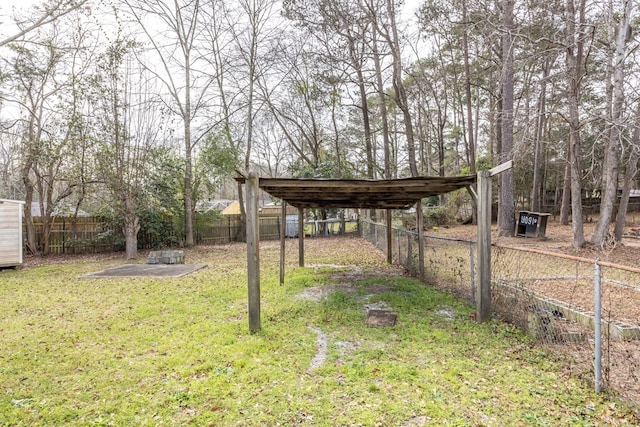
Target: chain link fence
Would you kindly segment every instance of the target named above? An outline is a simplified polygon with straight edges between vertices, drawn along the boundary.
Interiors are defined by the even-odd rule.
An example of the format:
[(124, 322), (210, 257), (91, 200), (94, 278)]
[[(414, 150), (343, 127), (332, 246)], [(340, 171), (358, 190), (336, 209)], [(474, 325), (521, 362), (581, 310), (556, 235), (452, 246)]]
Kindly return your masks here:
[[(529, 248), (491, 246), (492, 286), (492, 312), (528, 333), (537, 344), (545, 347), (566, 366), (567, 374), (581, 378), (595, 386), (597, 390), (609, 390), (636, 405), (640, 405), (640, 270), (633, 268)], [(425, 276), (426, 282), (475, 305), (476, 269), (476, 247), (475, 242), (424, 234)], [(393, 227), (391, 248), (394, 262), (403, 265), (409, 273), (419, 277), (418, 246), (418, 233)], [(362, 235), (383, 251), (387, 250), (386, 225), (364, 220), (361, 225)], [(596, 334), (598, 319), (596, 305), (600, 306), (600, 335)], [(596, 284), (600, 287), (599, 305), (596, 295)]]

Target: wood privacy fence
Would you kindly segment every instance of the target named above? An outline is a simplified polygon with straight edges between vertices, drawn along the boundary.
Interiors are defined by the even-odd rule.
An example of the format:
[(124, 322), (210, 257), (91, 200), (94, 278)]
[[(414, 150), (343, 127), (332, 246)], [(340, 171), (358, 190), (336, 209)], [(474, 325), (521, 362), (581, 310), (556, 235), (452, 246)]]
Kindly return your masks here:
[[(53, 222), (49, 238), (50, 254), (77, 254), (124, 251), (125, 247), (124, 236), (120, 228), (99, 217), (79, 217), (74, 220), (72, 217), (56, 217)], [(241, 241), (240, 237), (242, 228), (240, 219), (232, 218), (224, 218), (219, 220), (201, 224), (196, 223), (194, 229), (196, 244), (209, 245)], [(178, 236), (174, 230), (167, 230), (160, 239), (157, 234), (146, 233), (142, 231), (138, 233), (138, 249), (155, 249), (168, 246), (179, 246), (183, 236)], [(274, 240), (279, 238), (282, 222), (280, 217), (259, 218), (261, 240)], [(43, 226), (40, 218), (33, 218), (36, 231), (36, 242), (44, 242)], [(26, 231), (22, 232), (26, 243)]]

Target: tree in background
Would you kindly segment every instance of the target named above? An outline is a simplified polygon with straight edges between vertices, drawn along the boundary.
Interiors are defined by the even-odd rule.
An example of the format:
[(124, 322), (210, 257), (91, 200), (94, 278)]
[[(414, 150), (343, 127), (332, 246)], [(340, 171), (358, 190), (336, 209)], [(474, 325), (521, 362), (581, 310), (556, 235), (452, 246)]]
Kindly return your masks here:
[(157, 90), (151, 77), (135, 58), (134, 51), (138, 47), (136, 43), (120, 36), (107, 49), (99, 61), (99, 73), (96, 77), (96, 92), (94, 96), (98, 132), (95, 137), (98, 149), (96, 153), (98, 172), (104, 186), (111, 195), (112, 207), (122, 216), (127, 260), (137, 258), (137, 237), (140, 230), (140, 213), (152, 197), (146, 190), (149, 172), (159, 153), (159, 145), (163, 135), (163, 120), (160, 100), (155, 94)]
[[(592, 236), (591, 241), (594, 246), (603, 248), (608, 241), (610, 225), (613, 221), (615, 205), (618, 198), (619, 178), (621, 168), (619, 167), (621, 149), (624, 144), (624, 104), (625, 94), (624, 81), (627, 68), (625, 64), (627, 57), (631, 35), (631, 28), (630, 24), (634, 1), (626, 0), (622, 4), (622, 10), (617, 27), (611, 18), (609, 29), (611, 28), (610, 44), (612, 44), (610, 65), (608, 74), (612, 91), (606, 114), (607, 120), (605, 138), (605, 155), (603, 169), (600, 215)], [(612, 18), (615, 11), (611, 8), (609, 13)], [(628, 169), (629, 173), (634, 169)], [(626, 207), (623, 212), (626, 214)]]
[(169, 95), (170, 101), (166, 103), (167, 107), (181, 119), (184, 150), (184, 187), (183, 192), (185, 228), (185, 246), (194, 245), (193, 220), (195, 205), (193, 197), (193, 164), (194, 150), (197, 143), (204, 135), (193, 137), (193, 126), (197, 116), (203, 113), (208, 102), (209, 90), (212, 80), (210, 74), (204, 73), (198, 68), (197, 63), (202, 62), (197, 50), (200, 45), (198, 37), (201, 5), (199, 0), (166, 2), (162, 0), (124, 0), (135, 21), (146, 37), (156, 55), (156, 60), (160, 62), (159, 70), (148, 62), (146, 68), (152, 72), (158, 80), (162, 82)]

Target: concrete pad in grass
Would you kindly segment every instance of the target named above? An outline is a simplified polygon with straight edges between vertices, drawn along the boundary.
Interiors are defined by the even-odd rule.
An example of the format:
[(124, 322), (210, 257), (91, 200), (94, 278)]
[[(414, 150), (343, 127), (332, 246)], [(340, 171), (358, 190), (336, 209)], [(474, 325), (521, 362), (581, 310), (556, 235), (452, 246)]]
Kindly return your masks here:
[(144, 277), (181, 277), (206, 267), (205, 264), (188, 265), (184, 264), (127, 264), (80, 276), (80, 278), (121, 278)]

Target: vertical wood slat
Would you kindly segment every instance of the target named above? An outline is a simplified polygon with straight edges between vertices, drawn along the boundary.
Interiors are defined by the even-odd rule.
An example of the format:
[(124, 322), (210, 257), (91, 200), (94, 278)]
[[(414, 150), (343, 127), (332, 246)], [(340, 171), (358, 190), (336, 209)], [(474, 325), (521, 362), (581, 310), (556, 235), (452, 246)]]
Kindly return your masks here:
[(246, 181), (247, 214), (247, 233), (246, 237), (247, 243), (248, 288), (249, 331), (252, 333), (258, 332), (261, 328), (260, 313), (260, 281), (259, 258), (259, 235), (258, 212), (259, 178), (253, 173), (250, 173)]

